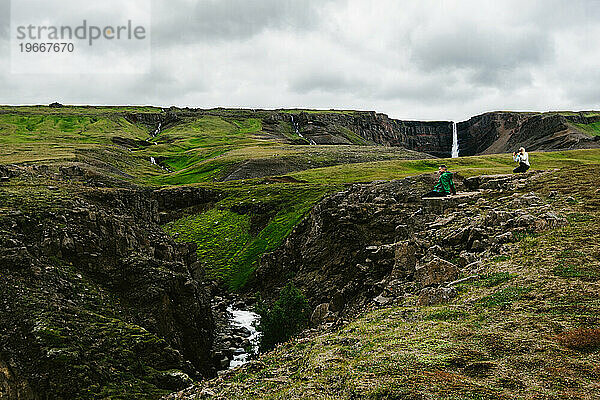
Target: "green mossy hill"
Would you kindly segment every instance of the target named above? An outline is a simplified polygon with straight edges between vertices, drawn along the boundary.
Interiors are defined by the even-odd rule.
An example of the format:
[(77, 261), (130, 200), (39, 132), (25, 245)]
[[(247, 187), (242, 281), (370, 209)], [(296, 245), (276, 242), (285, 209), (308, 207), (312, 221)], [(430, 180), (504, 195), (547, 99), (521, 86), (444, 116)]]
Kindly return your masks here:
[(600, 166), (574, 167), (540, 176), (525, 187), (516, 188), (517, 196), (492, 190), (489, 194), (494, 201), (513, 201), (532, 192), (549, 202), (553, 212), (567, 216), (568, 224), (558, 228), (521, 236), (500, 255), (482, 261), (475, 276), (455, 286), (457, 295), (446, 303), (432, 306), (418, 305), (416, 296), (409, 296), (392, 305), (371, 308), (352, 321), (289, 341), (245, 367), (218, 379), (204, 382), (171, 398), (218, 399), (244, 398), (261, 399), (443, 399), (590, 399), (600, 397), (598, 382), (600, 359), (600, 305), (598, 301), (600, 261), (600, 196), (597, 183)]
[[(386, 160), (423, 158), (427, 155), (397, 147), (374, 146), (374, 142), (361, 138), (359, 132), (333, 122), (331, 128), (321, 127), (320, 136), (323, 144), (343, 144), (347, 146), (308, 146), (311, 142), (296, 132), (289, 113), (281, 111), (220, 109), (206, 110), (142, 107), (85, 107), (67, 106), (55, 108), (38, 106), (16, 107), (0, 106), (0, 141), (3, 151), (0, 155), (0, 164), (26, 164), (45, 165), (55, 168), (76, 164), (90, 175), (100, 175), (112, 177), (111, 187), (117, 183), (159, 186), (254, 178), (285, 174), (289, 172), (341, 164)], [(345, 116), (349, 124), (353, 123), (353, 112), (320, 111), (313, 114), (321, 118)], [(329, 135), (338, 139), (329, 141)], [(302, 115), (310, 115), (305, 110)]]
[[(209, 276), (225, 284), (232, 289), (241, 289), (250, 278), (260, 256), (277, 248), (292, 229), (302, 218), (324, 195), (341, 189), (343, 183), (393, 179), (436, 171), (440, 160), (404, 160), (392, 162), (374, 162), (313, 169), (291, 175), (297, 180), (282, 184), (275, 179), (201, 185), (221, 190), (224, 196), (209, 211), (200, 213), (188, 212), (180, 219), (169, 222), (164, 228), (179, 242), (193, 241), (197, 246), (198, 255)], [(451, 170), (466, 177), (484, 173), (509, 173), (515, 165), (509, 155), (492, 155), (444, 160)], [(532, 154), (535, 168), (555, 168), (576, 165), (592, 165), (600, 160), (600, 150), (579, 150), (565, 152)], [(224, 235), (214, 235), (215, 231), (221, 231)], [(302, 182), (314, 182), (319, 184), (310, 184)]]
[[(369, 112), (286, 110), (186, 109), (142, 107), (31, 107), (0, 107), (0, 373), (0, 396), (67, 398), (155, 398), (216, 373), (210, 354), (213, 330), (207, 278), (230, 290), (254, 290), (261, 264), (289, 242), (324, 198), (351, 190), (351, 184), (434, 173), (440, 163), (447, 163), (464, 187), (464, 178), (482, 174), (510, 173), (514, 165), (508, 154), (442, 160), (400, 147), (374, 145), (383, 116)], [(533, 235), (526, 230), (511, 238), (511, 249), (484, 260), (477, 278), (456, 287), (458, 296), (439, 307), (416, 306), (415, 295), (407, 296), (405, 303), (366, 312), (356, 320), (332, 330), (289, 342), (242, 370), (217, 381), (205, 381), (204, 388), (216, 398), (512, 398), (597, 398), (598, 358), (596, 335), (598, 328), (598, 184), (600, 150), (531, 153), (532, 170), (551, 170), (522, 191), (534, 191), (569, 221), (566, 227)], [(420, 193), (433, 184), (431, 175), (408, 179), (411, 193), (395, 202), (371, 193), (339, 210), (338, 217), (350, 210), (362, 220), (340, 220), (347, 230), (360, 246), (355, 253), (341, 246), (336, 254), (354, 258), (372, 244), (380, 250), (403, 234), (402, 220), (413, 217), (414, 226), (431, 222), (420, 214)], [(274, 273), (284, 284), (291, 279), (315, 282), (332, 271), (312, 270), (314, 277), (289, 269)], [(304, 295), (311, 301), (328, 301), (338, 288), (322, 286)], [(297, 266), (327, 243), (303, 242), (310, 250), (287, 261)], [(355, 227), (361, 224), (379, 228), (373, 242), (365, 243)], [(382, 271), (354, 261), (343, 267), (375, 277)], [(513, 194), (514, 186), (481, 191), (496, 199)], [(374, 129), (356, 130), (357, 121), (374, 123)], [(361, 295), (370, 301), (382, 291), (379, 287)], [(436, 129), (447, 130), (449, 122), (430, 123)], [(412, 129), (416, 125), (399, 122), (398, 129)], [(308, 137), (318, 139), (322, 145), (309, 145)], [(344, 270), (333, 278), (348, 277)]]

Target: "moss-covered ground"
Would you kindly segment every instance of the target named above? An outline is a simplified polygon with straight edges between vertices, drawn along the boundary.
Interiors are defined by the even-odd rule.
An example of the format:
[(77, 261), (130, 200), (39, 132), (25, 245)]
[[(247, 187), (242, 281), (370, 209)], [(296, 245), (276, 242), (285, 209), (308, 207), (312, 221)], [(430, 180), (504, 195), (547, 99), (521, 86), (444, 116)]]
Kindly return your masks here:
[[(418, 174), (435, 172), (440, 163), (446, 163), (451, 170), (465, 176), (481, 174), (510, 173), (514, 165), (510, 155), (494, 155), (442, 160), (430, 159), (413, 160), (418, 154), (395, 148), (365, 145), (364, 141), (350, 130), (344, 134), (357, 145), (345, 146), (316, 146), (289, 144), (285, 140), (295, 140), (292, 125), (281, 123), (277, 135), (264, 135), (262, 118), (266, 111), (216, 109), (199, 112), (180, 112), (178, 122), (166, 126), (154, 137), (156, 127), (131, 122), (130, 114), (162, 114), (163, 110), (150, 107), (70, 107), (55, 108), (30, 106), (26, 107), (0, 107), (0, 164), (40, 164), (58, 167), (74, 163), (84, 165), (96, 175), (131, 184), (158, 187), (188, 184), (199, 184), (223, 192), (223, 198), (206, 212), (189, 214), (164, 226), (179, 241), (191, 241), (197, 244), (199, 257), (209, 275), (233, 289), (240, 289), (250, 276), (260, 255), (277, 247), (308, 210), (326, 194), (338, 190), (346, 183), (395, 179)], [(600, 149), (555, 152), (531, 153), (533, 169), (547, 169), (599, 163)], [(244, 181), (218, 182), (228, 176), (246, 177), (234, 172), (245, 168), (256, 171), (259, 176), (277, 175), (272, 171), (289, 170), (287, 183), (263, 179), (248, 179)], [(148, 143), (127, 148), (112, 143), (116, 137)], [(150, 157), (154, 157), (164, 168), (151, 164)], [(293, 114), (307, 110), (284, 110)], [(317, 113), (331, 112), (323, 110), (313, 110)], [(352, 113), (347, 111), (330, 111), (340, 113)]]
[[(0, 363), (14, 358), (22, 374), (29, 377), (28, 385), (47, 398), (75, 399), (156, 399), (169, 392), (164, 383), (172, 372), (171, 368), (182, 356), (161, 337), (132, 322), (128, 307), (115, 292), (98, 283), (94, 277), (60, 258), (51, 256), (46, 263), (30, 266), (25, 258), (10, 265), (0, 264)], [(56, 181), (36, 178), (32, 176), (22, 176), (0, 185), (0, 251), (3, 257), (15, 250), (10, 249), (13, 236), (5, 228), (11, 226), (14, 216), (24, 216), (32, 231), (43, 220), (76, 208), (75, 198), (87, 189), (78, 183), (56, 185)], [(18, 349), (18, 355), (6, 353), (7, 349)], [(64, 228), (69, 222), (65, 219), (58, 228)], [(157, 359), (157, 354), (169, 355), (164, 359)], [(26, 243), (33, 249), (40, 243)], [(0, 389), (0, 399), (7, 393)]]
[(574, 124), (577, 128), (593, 136), (600, 136), (600, 122), (594, 122), (596, 123), (584, 124)]

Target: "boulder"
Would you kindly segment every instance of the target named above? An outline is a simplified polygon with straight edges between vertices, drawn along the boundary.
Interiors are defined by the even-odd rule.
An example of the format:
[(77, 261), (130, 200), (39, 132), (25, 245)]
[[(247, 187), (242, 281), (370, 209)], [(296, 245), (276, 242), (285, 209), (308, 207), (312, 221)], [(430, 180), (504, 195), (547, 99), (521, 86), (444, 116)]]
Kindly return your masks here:
[(329, 313), (329, 303), (323, 303), (321, 304), (320, 304), (316, 307), (311, 315), (310, 321), (313, 326), (317, 326), (324, 322), (328, 313)]
[(383, 292), (373, 300), (376, 304), (381, 305), (386, 305), (392, 303), (393, 299), (394, 298), (388, 297), (386, 297)]
[(551, 212), (547, 212), (534, 222), (534, 226), (535, 232), (542, 232), (548, 230), (554, 229), (568, 225), (568, 221), (564, 217), (560, 217), (555, 214)]
[(428, 287), (421, 290), (417, 301), (417, 305), (422, 306), (426, 306), (446, 303), (448, 302), (457, 295), (456, 290), (452, 287), (442, 287), (438, 288)]
[(342, 292), (338, 290), (333, 294), (333, 295), (329, 304), (330, 307), (329, 307), (331, 311), (337, 312), (341, 311), (344, 307), (344, 297)]
[(394, 258), (395, 258), (395, 261), (390, 278), (397, 279), (405, 277), (414, 271), (416, 264), (417, 260), (416, 253), (416, 249), (414, 245), (407, 241), (396, 243)]
[(458, 270), (457, 266), (445, 260), (435, 257), (433, 260), (419, 267), (415, 271), (415, 281), (423, 287), (440, 284), (446, 282), (455, 280), (458, 275)]

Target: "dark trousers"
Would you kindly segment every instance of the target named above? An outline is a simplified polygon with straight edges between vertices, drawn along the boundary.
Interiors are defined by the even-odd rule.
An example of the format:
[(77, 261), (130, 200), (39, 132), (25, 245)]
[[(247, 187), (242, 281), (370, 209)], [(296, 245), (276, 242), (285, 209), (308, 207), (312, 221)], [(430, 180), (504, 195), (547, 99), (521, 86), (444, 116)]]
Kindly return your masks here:
[(445, 197), (449, 195), (451, 193), (444, 192), (430, 191), (422, 196), (422, 198), (435, 197)]
[(527, 171), (530, 167), (530, 166), (526, 164), (521, 162), (519, 166), (513, 170), (513, 173), (523, 173)]

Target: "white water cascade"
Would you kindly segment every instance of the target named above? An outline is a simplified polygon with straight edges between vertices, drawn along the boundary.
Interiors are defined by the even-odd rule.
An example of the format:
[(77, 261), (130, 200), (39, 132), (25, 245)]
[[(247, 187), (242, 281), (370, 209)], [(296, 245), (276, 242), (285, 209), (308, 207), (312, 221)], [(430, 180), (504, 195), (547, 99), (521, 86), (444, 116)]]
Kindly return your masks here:
[(155, 158), (154, 157), (150, 157), (150, 160), (151, 164), (156, 165), (158, 165)]
[(457, 130), (457, 123), (453, 121), (453, 141), (451, 153), (451, 157), (454, 158), (460, 157), (459, 156), (458, 135)]
[(247, 329), (250, 333), (248, 339), (251, 345), (250, 353), (246, 352), (249, 349), (239, 349), (233, 354), (233, 358), (229, 366), (229, 370), (248, 363), (248, 362), (251, 355), (256, 355), (259, 350), (260, 332), (258, 332), (255, 325), (259, 321), (260, 316), (254, 312), (234, 309), (231, 305), (226, 310), (232, 314), (231, 324), (235, 327), (242, 327)]
[(294, 117), (292, 114), (291, 118), (292, 126), (294, 127), (295, 131), (296, 134), (300, 137), (306, 140), (308, 140), (310, 145), (316, 145), (316, 142), (313, 140), (309, 138), (305, 138), (300, 132), (298, 126), (298, 124), (294, 122)]
[(153, 137), (157, 136), (160, 133), (161, 129), (161, 125), (162, 125), (160, 121), (157, 128), (154, 132)]

